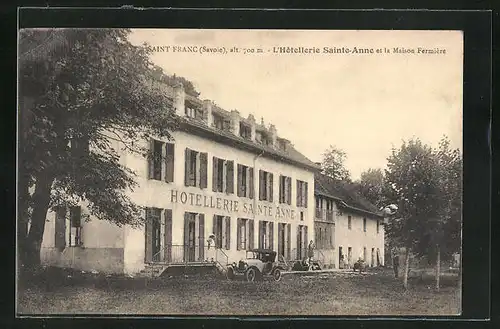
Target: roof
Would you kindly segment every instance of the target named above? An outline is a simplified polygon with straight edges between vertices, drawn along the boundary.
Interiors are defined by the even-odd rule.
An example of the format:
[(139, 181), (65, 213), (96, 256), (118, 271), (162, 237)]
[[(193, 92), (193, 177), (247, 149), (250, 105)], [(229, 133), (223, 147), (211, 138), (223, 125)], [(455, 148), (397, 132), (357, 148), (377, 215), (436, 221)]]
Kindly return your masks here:
[(305, 168), (314, 171), (318, 171), (320, 167), (298, 151), (290, 144), (287, 145), (286, 150), (275, 148), (246, 139), (233, 133), (208, 126), (205, 121), (189, 118), (183, 118), (181, 128), (184, 127), (188, 132), (201, 134), (206, 137), (211, 138), (217, 141), (249, 151), (257, 155), (261, 154), (262, 156), (285, 162)]
[(383, 217), (382, 215), (374, 205), (356, 191), (354, 185), (347, 182), (334, 179), (323, 174), (316, 173), (315, 176), (315, 181), (314, 194), (325, 196), (335, 200), (339, 203), (340, 208), (345, 208), (352, 211), (379, 217)]

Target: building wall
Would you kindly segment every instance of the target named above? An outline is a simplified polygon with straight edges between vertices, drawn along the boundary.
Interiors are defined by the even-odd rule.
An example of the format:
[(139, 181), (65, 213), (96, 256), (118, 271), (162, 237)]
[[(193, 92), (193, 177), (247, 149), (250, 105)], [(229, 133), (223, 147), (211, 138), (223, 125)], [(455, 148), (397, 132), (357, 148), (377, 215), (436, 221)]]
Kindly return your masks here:
[[(335, 263), (337, 269), (339, 265), (339, 247), (342, 247), (342, 253), (347, 256), (348, 252), (348, 247), (352, 247), (352, 252), (351, 265), (358, 260), (359, 257), (363, 257), (363, 249), (365, 246), (367, 250), (366, 257), (366, 261), (369, 266), (376, 265), (372, 264), (371, 253), (373, 247), (375, 252), (374, 258), (376, 264), (377, 256), (377, 247), (379, 250), (379, 254), (381, 265), (384, 265), (384, 228), (382, 224), (382, 220), (380, 220), (379, 231), (377, 234), (377, 219), (363, 216), (358, 214), (351, 213), (344, 211), (341, 216), (337, 216), (335, 228), (335, 248), (336, 252)], [(366, 232), (363, 231), (363, 218), (366, 218)], [(348, 228), (348, 216), (351, 216), (351, 229)]]
[[(136, 172), (139, 185), (130, 195), (135, 202), (143, 206), (172, 210), (172, 244), (184, 244), (184, 212), (204, 213), (205, 217), (204, 234), (206, 240), (212, 232), (213, 215), (231, 216), (230, 232), (230, 250), (224, 250), (228, 257), (230, 262), (238, 260), (246, 254), (244, 250), (236, 250), (237, 224), (237, 218), (254, 219), (254, 247), (258, 247), (258, 220), (274, 221), (274, 249), (277, 250), (278, 238), (278, 230), (277, 223), (291, 223), (291, 249), (296, 248), (297, 225), (306, 225), (308, 229), (308, 240), (314, 240), (314, 177), (313, 172), (287, 164), (259, 156), (254, 162), (256, 155), (248, 152), (183, 132), (179, 131), (173, 133), (175, 146), (174, 183), (148, 179), (148, 161), (140, 155), (130, 153), (124, 154), (121, 158), (121, 162)], [(202, 189), (198, 187), (186, 187), (184, 183), (185, 169), (184, 157), (186, 148), (196, 151), (208, 153), (207, 180), (207, 188)], [(144, 265), (145, 235), (144, 229), (135, 229), (128, 227), (125, 231), (125, 271), (131, 273), (141, 269)], [(213, 156), (227, 160), (234, 160), (235, 180), (234, 194), (212, 192), (212, 173), (213, 169), (212, 160)], [(254, 199), (238, 197), (236, 193), (237, 169), (237, 163), (254, 168)], [(258, 200), (259, 169), (273, 173), (273, 203)], [(279, 174), (292, 177), (291, 205), (279, 205)], [(308, 208), (296, 208), (296, 182), (297, 178), (308, 183)], [(234, 202), (232, 210), (205, 205), (205, 198), (222, 198), (221, 204), (226, 200)], [(290, 209), (290, 217), (276, 217), (277, 207)], [(195, 197), (192, 205), (189, 199), (186, 203), (179, 202), (181, 193), (191, 194)], [(250, 206), (256, 209), (260, 206), (270, 208), (270, 212), (252, 214), (249, 210)], [(304, 220), (300, 221), (299, 211), (304, 211)], [(177, 195), (177, 202), (172, 202), (172, 194)], [(199, 195), (199, 200), (198, 206), (195, 198)]]
[[(66, 247), (63, 249), (56, 248), (55, 241), (55, 212), (49, 211), (47, 217), (41, 249), (41, 258), (42, 264), (46, 265), (62, 267), (68, 267), (87, 271), (94, 270), (107, 273), (123, 273), (124, 269), (124, 233), (123, 229), (109, 222), (99, 220), (93, 216), (89, 216), (90, 221), (81, 220), (82, 232), (82, 246), (71, 246), (69, 239), (69, 232), (70, 227), (69, 210), (66, 215)], [(84, 217), (89, 215), (88, 211), (83, 204), (81, 213)]]

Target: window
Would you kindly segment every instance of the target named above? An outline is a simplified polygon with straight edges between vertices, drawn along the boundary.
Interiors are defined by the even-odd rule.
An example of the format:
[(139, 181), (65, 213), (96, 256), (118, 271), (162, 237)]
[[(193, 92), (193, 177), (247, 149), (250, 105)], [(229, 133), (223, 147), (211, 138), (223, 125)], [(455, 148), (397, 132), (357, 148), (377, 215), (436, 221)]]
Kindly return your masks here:
[(307, 208), (307, 200), (308, 192), (307, 194), (308, 187), (308, 183), (303, 181), (297, 180), (297, 207), (302, 207)]
[(253, 168), (239, 164), (238, 163), (237, 170), (237, 195), (240, 197), (247, 197), (253, 200), (254, 188), (254, 175)]
[(255, 139), (258, 143), (262, 143), (263, 138), (263, 134), (259, 131), (256, 131), (255, 135)]
[(366, 218), (363, 218), (363, 232), (366, 232)]
[(149, 156), (149, 179), (158, 180), (163, 180), (167, 182), (173, 182), (174, 178), (174, 143), (166, 143), (156, 140), (152, 139), (150, 143), (150, 149), (151, 153)]
[(82, 237), (81, 232), (82, 234), (81, 215), (81, 209), (80, 205), (75, 207), (71, 207), (70, 210), (70, 219), (71, 223), (69, 239), (69, 246), (81, 246), (82, 244)]
[(66, 246), (66, 207), (58, 207), (55, 211), (55, 247), (60, 249), (64, 249)]
[(240, 123), (240, 136), (243, 138), (247, 139), (251, 139), (251, 127), (241, 122)]
[(378, 235), (379, 233), (380, 223), (378, 219), (376, 222), (376, 231)]
[(263, 200), (271, 202), (273, 202), (273, 174), (262, 170), (260, 170), (259, 173), (259, 200)]
[(207, 153), (198, 152), (186, 148), (185, 153), (185, 186), (190, 186), (203, 188), (207, 188)]
[(291, 177), (284, 176), (280, 175), (279, 186), (279, 203), (291, 205)]
[(185, 101), (185, 115), (191, 118), (198, 119), (203, 119), (203, 111), (201, 107), (189, 101)]
[(352, 220), (351, 216), (348, 216), (348, 229), (351, 230), (352, 228)]
[(216, 157), (213, 157), (213, 184), (212, 184), (214, 192), (225, 192), (229, 194), (234, 193), (234, 162), (232, 161), (220, 159)]
[(214, 127), (219, 130), (228, 131), (230, 130), (230, 120), (218, 114), (214, 113), (212, 114), (213, 122), (213, 127)]
[(237, 250), (248, 250), (253, 249), (254, 233), (254, 220), (248, 219), (238, 218), (237, 229)]
[(215, 236), (215, 244), (216, 248), (224, 248), (228, 250), (230, 249), (230, 222), (231, 218), (228, 216), (224, 216), (214, 215), (213, 228), (213, 232)]
[(273, 244), (274, 246), (273, 239), (274, 235), (273, 226), (273, 222), (263, 221), (259, 221), (259, 248), (266, 249), (273, 249)]

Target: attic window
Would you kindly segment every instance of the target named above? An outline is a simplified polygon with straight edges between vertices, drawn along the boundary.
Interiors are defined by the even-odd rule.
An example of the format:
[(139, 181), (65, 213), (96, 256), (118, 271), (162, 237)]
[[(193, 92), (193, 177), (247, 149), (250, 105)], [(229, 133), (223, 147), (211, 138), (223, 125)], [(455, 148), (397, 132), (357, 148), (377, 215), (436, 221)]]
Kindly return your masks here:
[(270, 139), (268, 138), (267, 134), (261, 131), (257, 131), (256, 134), (256, 141), (267, 146), (269, 146), (272, 144)]
[(230, 129), (230, 121), (222, 116), (218, 114), (213, 113), (212, 115), (213, 117), (213, 127), (217, 129), (225, 131), (229, 131)]
[(191, 118), (203, 120), (203, 112), (202, 108), (190, 102), (186, 101), (185, 104), (185, 114), (186, 116)]
[(251, 128), (247, 125), (243, 123), (240, 123), (240, 136), (243, 138), (247, 139), (251, 139)]

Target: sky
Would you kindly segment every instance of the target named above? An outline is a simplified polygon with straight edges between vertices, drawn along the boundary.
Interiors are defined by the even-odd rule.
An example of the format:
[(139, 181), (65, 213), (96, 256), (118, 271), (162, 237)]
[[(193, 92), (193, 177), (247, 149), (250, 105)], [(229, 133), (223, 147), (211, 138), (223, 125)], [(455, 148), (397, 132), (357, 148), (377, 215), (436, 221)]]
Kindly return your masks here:
[[(262, 117), (265, 123), (275, 125), (279, 136), (290, 140), (296, 149), (315, 162), (321, 161), (323, 153), (331, 144), (347, 153), (345, 164), (353, 179), (358, 179), (361, 173), (369, 168), (385, 168), (392, 147), (399, 147), (403, 141), (415, 137), (435, 147), (443, 135), (448, 135), (454, 148), (462, 148), (462, 118), (463, 40), (461, 31), (336, 31), (254, 30), (211, 30), (141, 29), (132, 31), (129, 39), (133, 44), (140, 45), (146, 42), (152, 47), (165, 46), (152, 52), (151, 60), (167, 73), (182, 76), (193, 82), (202, 99), (210, 99), (226, 110), (237, 109), (243, 117), (253, 114), (259, 122)], [(318, 48), (319, 53), (273, 53), (279, 47), (291, 47)], [(325, 48), (372, 49), (374, 53), (324, 53)], [(225, 47), (225, 53), (199, 52), (202, 47), (214, 48)], [(196, 47), (197, 52), (174, 52), (174, 47)], [(445, 51), (433, 54), (417, 52), (419, 47), (425, 49)], [(394, 52), (395, 47), (407, 49), (415, 53)], [(253, 49), (254, 53), (244, 53), (244, 49)], [(235, 47), (239, 49), (239, 53), (229, 51)]]

